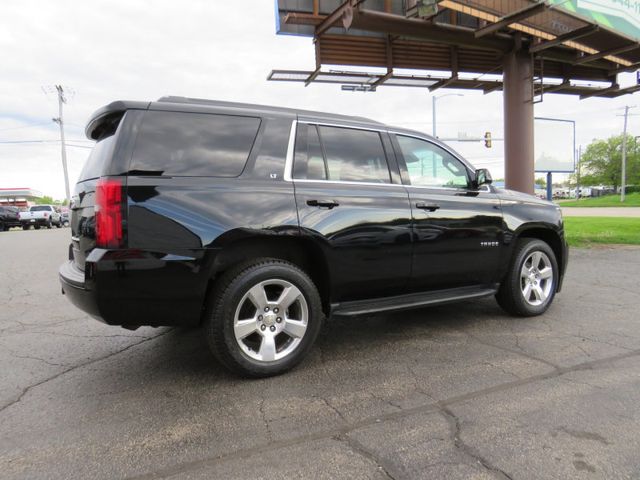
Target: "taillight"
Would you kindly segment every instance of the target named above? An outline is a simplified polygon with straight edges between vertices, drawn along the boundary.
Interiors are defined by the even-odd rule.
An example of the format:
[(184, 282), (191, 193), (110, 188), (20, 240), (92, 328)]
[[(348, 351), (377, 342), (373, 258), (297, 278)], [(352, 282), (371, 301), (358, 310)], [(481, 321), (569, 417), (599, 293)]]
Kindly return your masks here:
[(115, 179), (101, 179), (97, 181), (96, 189), (95, 204), (96, 246), (104, 248), (117, 248), (122, 246), (123, 240), (122, 215), (122, 185), (120, 181)]
[(47, 218), (48, 215), (45, 211), (44, 214), (44, 218)]

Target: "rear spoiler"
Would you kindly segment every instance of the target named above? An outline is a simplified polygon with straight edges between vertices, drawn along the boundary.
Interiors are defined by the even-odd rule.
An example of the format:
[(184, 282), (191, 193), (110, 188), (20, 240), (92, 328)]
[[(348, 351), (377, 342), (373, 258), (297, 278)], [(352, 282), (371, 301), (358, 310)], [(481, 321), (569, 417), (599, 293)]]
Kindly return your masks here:
[(148, 109), (150, 102), (131, 101), (115, 101), (99, 109), (92, 114), (85, 129), (85, 134), (89, 140), (97, 140), (103, 136), (108, 131), (117, 126), (121, 117), (127, 110), (134, 109), (140, 109), (144, 110)]

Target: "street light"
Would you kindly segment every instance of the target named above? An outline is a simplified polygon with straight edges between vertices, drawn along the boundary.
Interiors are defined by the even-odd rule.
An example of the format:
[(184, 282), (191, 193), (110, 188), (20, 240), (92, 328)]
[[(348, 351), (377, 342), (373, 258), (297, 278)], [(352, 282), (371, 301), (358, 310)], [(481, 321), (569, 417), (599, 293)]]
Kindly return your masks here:
[(432, 97), (432, 134), (434, 138), (437, 137), (436, 132), (436, 103), (437, 99), (446, 97), (447, 96), (464, 96), (463, 94), (455, 93), (449, 93), (439, 96), (439, 97), (435, 95)]

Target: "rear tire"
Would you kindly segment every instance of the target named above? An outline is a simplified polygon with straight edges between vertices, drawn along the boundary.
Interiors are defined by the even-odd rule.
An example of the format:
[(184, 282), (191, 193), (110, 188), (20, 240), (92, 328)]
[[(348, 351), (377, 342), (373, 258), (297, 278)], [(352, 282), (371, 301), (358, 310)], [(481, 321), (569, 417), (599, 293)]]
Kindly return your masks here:
[(30, 225), (22, 225), (22, 229), (25, 230), (25, 231), (30, 229)]
[(558, 265), (554, 252), (547, 243), (537, 239), (523, 238), (517, 243), (508, 272), (504, 279), (496, 296), (497, 303), (509, 314), (519, 316), (535, 316), (544, 313), (552, 302), (555, 295), (559, 277)]
[(36, 224), (35, 226), (34, 224), (34, 229), (37, 230), (38, 230), (42, 227), (40, 225)]
[(215, 357), (228, 369), (243, 376), (256, 378), (277, 375), (292, 369), (306, 356), (316, 339), (323, 321), (323, 315), (319, 293), (309, 276), (295, 265), (278, 259), (262, 258), (242, 264), (224, 273), (217, 282), (209, 301), (204, 326), (206, 339)]

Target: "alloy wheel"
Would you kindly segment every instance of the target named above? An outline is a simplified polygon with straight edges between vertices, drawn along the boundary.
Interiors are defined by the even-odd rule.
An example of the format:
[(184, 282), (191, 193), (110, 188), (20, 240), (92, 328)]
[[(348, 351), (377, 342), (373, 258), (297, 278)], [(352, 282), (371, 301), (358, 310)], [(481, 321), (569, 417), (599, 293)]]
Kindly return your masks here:
[(538, 306), (544, 303), (548, 298), (552, 292), (553, 284), (553, 269), (552, 264), (549, 258), (544, 252), (538, 251), (534, 251), (526, 257), (521, 269), (520, 282), (522, 295), (527, 303), (533, 306)]
[(235, 311), (233, 327), (235, 339), (245, 354), (255, 360), (262, 362), (271, 362), (282, 359), (290, 355), (296, 350), (303, 338), (307, 329), (309, 316), (309, 309), (304, 296), (299, 288), (290, 282), (280, 279), (270, 279), (256, 284), (247, 291), (240, 301)]

